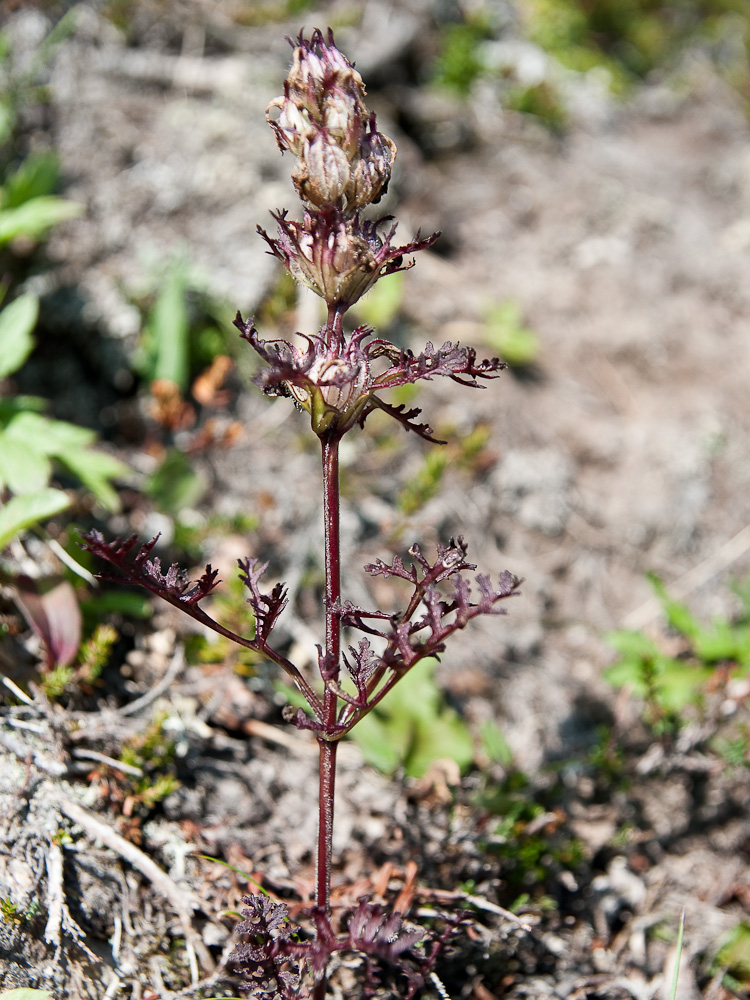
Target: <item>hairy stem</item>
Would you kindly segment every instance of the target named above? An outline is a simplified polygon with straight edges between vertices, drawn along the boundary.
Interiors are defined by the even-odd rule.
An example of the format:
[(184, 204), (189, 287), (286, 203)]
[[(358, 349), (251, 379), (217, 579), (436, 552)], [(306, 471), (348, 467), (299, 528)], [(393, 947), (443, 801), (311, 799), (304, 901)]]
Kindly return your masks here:
[[(337, 682), (340, 673), (341, 625), (339, 614), (341, 565), (339, 519), (340, 498), (339, 489), (339, 434), (330, 433), (321, 437), (323, 476), (324, 510), (325, 576), (326, 580), (325, 599), (326, 638), (325, 653), (320, 665), (324, 681)], [(318, 910), (327, 915), (330, 909), (331, 864), (337, 742), (329, 738), (336, 726), (339, 698), (326, 684), (323, 705), (323, 730), (318, 738), (319, 746), (319, 821), (317, 850), (316, 905)], [(315, 987), (315, 1000), (322, 1000), (325, 996), (326, 982), (324, 977)]]

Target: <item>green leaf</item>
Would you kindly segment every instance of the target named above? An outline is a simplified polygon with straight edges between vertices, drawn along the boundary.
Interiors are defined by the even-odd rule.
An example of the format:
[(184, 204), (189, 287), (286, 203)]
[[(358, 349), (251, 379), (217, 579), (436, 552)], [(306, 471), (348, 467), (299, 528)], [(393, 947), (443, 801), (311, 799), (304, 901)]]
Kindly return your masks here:
[(33, 493), (13, 498), (0, 508), (0, 549), (4, 548), (15, 536), (25, 529), (66, 509), (70, 504), (68, 497), (63, 491), (49, 488)]
[(87, 487), (102, 506), (111, 513), (120, 509), (120, 500), (117, 492), (108, 482), (113, 479), (128, 480), (131, 476), (131, 469), (118, 459), (108, 454), (90, 449), (75, 451), (67, 448), (56, 453), (59, 460)]
[(671, 712), (679, 712), (688, 705), (695, 702), (699, 699), (703, 685), (712, 677), (714, 672), (711, 667), (697, 667), (680, 660), (669, 659), (665, 661), (663, 668), (656, 681), (657, 699), (660, 706), (665, 710)]
[(398, 272), (392, 275), (388, 276), (388, 280), (380, 282), (367, 293), (365, 297), (357, 302), (352, 310), (358, 321), (381, 330), (390, 325), (398, 315), (404, 298), (404, 272)]
[(488, 720), (479, 728), (482, 741), (482, 748), (487, 757), (492, 761), (499, 763), (508, 768), (513, 763), (513, 754), (501, 729), (493, 720)]
[(719, 952), (716, 961), (721, 968), (726, 969), (735, 977), (745, 982), (750, 981), (750, 923), (743, 921), (736, 926), (730, 933), (726, 942)]
[(15, 207), (0, 210), (0, 246), (20, 237), (36, 240), (44, 234), (46, 230), (64, 221), (81, 215), (85, 209), (82, 205), (54, 196), (40, 196)]
[(471, 735), (465, 722), (454, 709), (446, 706), (442, 708), (438, 715), (430, 720), (420, 719), (417, 724), (413, 742), (405, 761), (405, 772), (410, 777), (422, 777), (434, 761), (445, 758), (455, 761), (462, 773), (470, 767), (474, 758), (474, 750)]
[(485, 338), (489, 346), (505, 361), (511, 366), (519, 366), (528, 365), (535, 361), (539, 351), (539, 339), (535, 332), (523, 326), (520, 306), (514, 299), (506, 302), (490, 306), (485, 313)]
[(149, 331), (154, 359), (152, 380), (164, 379), (173, 382), (184, 393), (188, 386), (189, 370), (189, 324), (185, 298), (187, 283), (184, 267), (177, 261), (168, 272), (149, 319)]
[(655, 592), (662, 604), (669, 626), (679, 633), (693, 640), (700, 632), (700, 625), (686, 606), (670, 598), (663, 582), (656, 574), (650, 573), (648, 577)]
[(747, 664), (750, 660), (750, 632), (747, 625), (733, 626), (724, 621), (716, 621), (710, 629), (701, 629), (694, 639), (695, 652), (700, 659), (707, 662), (734, 661), (741, 665)]
[(39, 307), (38, 299), (31, 295), (22, 295), (6, 306), (0, 312), (0, 379), (20, 369), (35, 346), (32, 333), (37, 322)]
[(0, 398), (0, 425), (5, 426), (15, 417), (19, 414), (26, 411), (43, 412), (47, 404), (45, 400), (40, 397), (25, 395), (18, 395), (11, 398)]
[(0, 488), (7, 486), (12, 492), (22, 494), (31, 493), (41, 490), (48, 484), (51, 473), (51, 464), (48, 457), (21, 441), (15, 440), (9, 432), (0, 432)]
[(180, 451), (174, 450), (168, 453), (164, 461), (147, 482), (145, 490), (163, 512), (176, 513), (195, 504), (203, 494), (206, 488), (205, 479), (192, 466), (188, 457)]
[(642, 661), (628, 659), (620, 661), (605, 669), (603, 676), (607, 683), (617, 689), (629, 686), (637, 696), (645, 696), (649, 689), (644, 677)]
[(153, 614), (153, 608), (149, 597), (142, 592), (119, 589), (106, 590), (80, 602), (81, 609), (85, 617), (93, 622), (99, 621), (105, 614), (116, 614), (126, 618), (149, 619)]
[(608, 633), (605, 637), (607, 643), (624, 657), (630, 659), (656, 659), (662, 655), (661, 651), (654, 641), (641, 632), (621, 630)]
[(94, 431), (62, 421), (52, 420), (36, 412), (10, 410), (10, 417), (4, 430), (0, 432), (0, 483), (4, 482), (16, 493), (26, 493), (38, 490), (48, 483), (52, 472), (50, 459), (57, 459), (88, 488), (107, 510), (114, 511), (119, 508), (119, 497), (110, 484), (111, 479), (128, 479), (131, 471), (123, 462), (103, 452), (96, 451), (90, 447), (97, 439)]
[(397, 747), (394, 735), (385, 719), (372, 712), (361, 720), (353, 730), (351, 737), (359, 749), (366, 763), (383, 774), (391, 775), (397, 770), (406, 751), (406, 746)]
[(14, 440), (22, 443), (40, 453), (51, 457), (67, 452), (86, 448), (97, 439), (94, 431), (63, 421), (54, 420), (35, 412), (25, 411), (17, 414), (7, 426), (6, 433)]
[(28, 155), (16, 171), (6, 178), (3, 187), (3, 195), (2, 205), (5, 209), (19, 206), (35, 198), (54, 194), (59, 182), (59, 157), (52, 150), (46, 152)]
[(10, 137), (15, 121), (15, 117), (8, 102), (3, 101), (0, 96), (0, 146), (4, 145)]
[(435, 760), (448, 758), (456, 761), (463, 771), (473, 762), (473, 744), (468, 726), (453, 709), (445, 705), (440, 691), (434, 681), (435, 661), (417, 665), (404, 676), (376, 709), (358, 723), (352, 732), (352, 737), (368, 763), (387, 774), (393, 773), (401, 764), (409, 777), (421, 777)]

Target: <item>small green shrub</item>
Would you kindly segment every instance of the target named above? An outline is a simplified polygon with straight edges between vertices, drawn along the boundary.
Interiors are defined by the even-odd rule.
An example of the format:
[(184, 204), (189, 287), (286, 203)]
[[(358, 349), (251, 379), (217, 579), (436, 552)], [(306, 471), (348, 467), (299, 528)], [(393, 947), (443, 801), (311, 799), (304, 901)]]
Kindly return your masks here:
[(644, 700), (644, 720), (657, 733), (676, 730), (682, 725), (684, 710), (691, 705), (701, 706), (709, 682), (750, 674), (750, 607), (746, 605), (738, 621), (730, 622), (720, 617), (703, 626), (685, 605), (670, 599), (663, 582), (652, 574), (651, 582), (662, 604), (667, 624), (674, 635), (682, 639), (677, 652), (640, 631), (617, 631), (609, 634), (607, 640), (619, 655), (618, 660), (604, 672), (605, 679), (616, 688), (629, 687), (635, 695)]

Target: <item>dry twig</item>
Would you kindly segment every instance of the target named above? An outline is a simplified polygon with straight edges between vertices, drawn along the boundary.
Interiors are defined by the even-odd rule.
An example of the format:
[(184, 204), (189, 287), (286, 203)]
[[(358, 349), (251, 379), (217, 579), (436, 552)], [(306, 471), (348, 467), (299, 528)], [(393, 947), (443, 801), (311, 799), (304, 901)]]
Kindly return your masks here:
[(193, 951), (192, 971), (194, 983), (198, 979), (195, 955), (199, 957), (202, 966), (210, 971), (216, 969), (214, 960), (191, 921), (191, 911), (201, 906), (200, 900), (190, 892), (183, 889), (149, 857), (135, 845), (126, 840), (108, 825), (77, 804), (57, 792), (55, 796), (60, 809), (68, 818), (77, 823), (93, 838), (98, 840), (140, 871), (171, 904), (177, 913), (184, 930), (189, 959)]

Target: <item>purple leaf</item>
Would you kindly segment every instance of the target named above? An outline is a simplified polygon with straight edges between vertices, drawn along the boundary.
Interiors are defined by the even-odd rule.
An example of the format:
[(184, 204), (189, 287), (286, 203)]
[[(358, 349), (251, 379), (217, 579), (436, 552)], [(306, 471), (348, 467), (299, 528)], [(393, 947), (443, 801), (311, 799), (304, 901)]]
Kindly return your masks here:
[(48, 590), (40, 592), (39, 583), (25, 576), (20, 576), (15, 580), (16, 602), (27, 623), (43, 644), (46, 653), (45, 662), (47, 669), (70, 664), (76, 656), (80, 647), (82, 630), (82, 618), (80, 608), (73, 588), (68, 581), (59, 582)]
[[(106, 542), (102, 534), (93, 529), (90, 533), (81, 535), (84, 548), (113, 565), (121, 575), (117, 576), (101, 575), (101, 579), (141, 586), (160, 597), (189, 612), (218, 585), (218, 570), (213, 570), (209, 564), (200, 579), (191, 586), (188, 571), (173, 563), (163, 574), (159, 557), (149, 558), (159, 536), (142, 545), (136, 535), (124, 540), (117, 538), (111, 542)], [(131, 554), (136, 545), (140, 546), (132, 559)]]
[(261, 564), (257, 559), (252, 558), (238, 559), (241, 580), (249, 590), (251, 595), (247, 600), (254, 613), (256, 621), (256, 639), (265, 643), (279, 616), (288, 603), (286, 587), (281, 583), (277, 583), (270, 593), (262, 593), (259, 587), (259, 580), (267, 569), (268, 563)]

